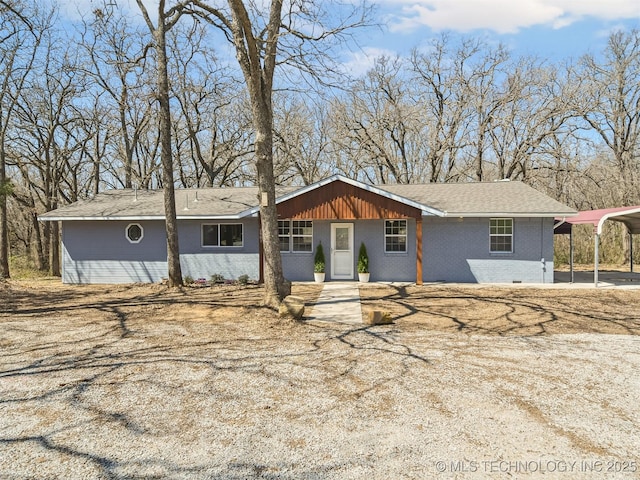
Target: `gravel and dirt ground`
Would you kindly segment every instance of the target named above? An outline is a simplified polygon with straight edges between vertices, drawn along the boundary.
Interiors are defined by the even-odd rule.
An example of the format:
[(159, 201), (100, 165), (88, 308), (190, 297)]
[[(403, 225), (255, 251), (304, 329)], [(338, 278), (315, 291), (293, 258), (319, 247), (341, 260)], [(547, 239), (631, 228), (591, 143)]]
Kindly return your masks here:
[[(625, 479), (640, 478), (640, 291), (432, 286), (367, 285), (361, 289), (363, 311), (380, 308), (394, 313), (394, 325), (371, 327), (304, 323), (281, 318), (260, 306), (260, 287), (225, 286), (172, 290), (160, 285), (95, 286), (64, 286), (55, 281), (0, 282), (0, 478), (128, 478), (303, 479), (500, 478)], [(321, 288), (313, 284), (294, 284), (294, 292), (312, 303)]]

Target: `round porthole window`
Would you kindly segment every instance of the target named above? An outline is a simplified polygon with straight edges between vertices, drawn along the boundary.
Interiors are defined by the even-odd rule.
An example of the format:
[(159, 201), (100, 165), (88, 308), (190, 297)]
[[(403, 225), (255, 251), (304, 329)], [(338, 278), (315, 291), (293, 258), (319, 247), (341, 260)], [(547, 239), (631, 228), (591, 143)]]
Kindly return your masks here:
[(133, 223), (135, 224), (129, 224), (126, 229), (126, 237), (130, 243), (138, 243), (142, 240), (143, 236), (143, 229), (141, 225)]

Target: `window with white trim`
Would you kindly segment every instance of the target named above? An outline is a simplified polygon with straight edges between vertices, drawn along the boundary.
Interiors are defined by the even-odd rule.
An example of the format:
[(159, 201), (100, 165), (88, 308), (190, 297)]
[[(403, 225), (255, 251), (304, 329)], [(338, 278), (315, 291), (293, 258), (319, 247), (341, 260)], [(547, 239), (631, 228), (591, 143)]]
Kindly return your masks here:
[(202, 224), (202, 247), (243, 247), (243, 224)]
[(126, 238), (129, 242), (135, 244), (140, 243), (144, 235), (144, 231), (142, 226), (137, 223), (132, 223), (126, 226), (125, 233)]
[(407, 252), (407, 220), (385, 220), (385, 253), (399, 253)]
[(278, 220), (278, 232), (280, 247), (280, 252), (289, 252), (291, 248), (291, 239), (290, 232), (291, 234), (290, 224), (290, 220)]
[(278, 220), (278, 232), (281, 252), (311, 252), (313, 243), (313, 222), (309, 220)]
[(513, 253), (513, 218), (490, 218), (490, 253)]

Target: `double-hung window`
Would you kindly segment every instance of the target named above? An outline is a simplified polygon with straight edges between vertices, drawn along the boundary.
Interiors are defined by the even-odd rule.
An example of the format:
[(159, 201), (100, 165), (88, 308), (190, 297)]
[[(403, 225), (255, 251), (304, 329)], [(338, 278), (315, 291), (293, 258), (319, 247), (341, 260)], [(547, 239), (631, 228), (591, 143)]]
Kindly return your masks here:
[(407, 220), (385, 220), (385, 252), (390, 253), (407, 252)]
[(281, 252), (311, 252), (313, 243), (313, 222), (309, 220), (280, 220), (278, 223), (278, 232), (280, 243), (280, 248)]
[(490, 253), (513, 253), (513, 218), (492, 218), (490, 221)]
[(207, 247), (243, 247), (243, 224), (202, 224), (202, 246)]
[(289, 252), (291, 249), (291, 226), (289, 220), (278, 220), (278, 231), (280, 247), (280, 252)]

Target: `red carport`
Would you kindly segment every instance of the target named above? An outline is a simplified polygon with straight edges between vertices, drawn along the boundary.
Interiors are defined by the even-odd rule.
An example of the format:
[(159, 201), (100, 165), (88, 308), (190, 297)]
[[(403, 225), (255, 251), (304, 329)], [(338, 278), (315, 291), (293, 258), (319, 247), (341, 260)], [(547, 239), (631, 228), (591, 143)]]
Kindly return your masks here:
[(573, 262), (573, 243), (572, 226), (578, 224), (592, 224), (594, 228), (594, 283), (597, 288), (598, 284), (599, 250), (599, 242), (602, 231), (603, 224), (608, 220), (620, 222), (626, 226), (630, 239), (630, 271), (633, 272), (633, 234), (640, 233), (640, 206), (632, 206), (584, 211), (581, 211), (577, 216), (565, 218), (556, 218), (556, 224), (554, 228), (554, 234), (570, 234), (570, 258), (571, 280), (572, 284), (574, 279)]

